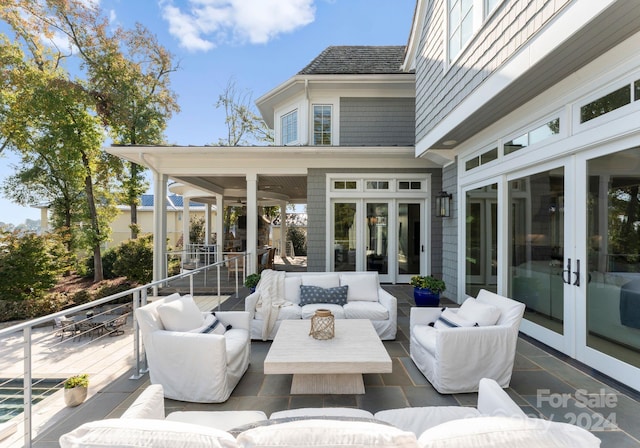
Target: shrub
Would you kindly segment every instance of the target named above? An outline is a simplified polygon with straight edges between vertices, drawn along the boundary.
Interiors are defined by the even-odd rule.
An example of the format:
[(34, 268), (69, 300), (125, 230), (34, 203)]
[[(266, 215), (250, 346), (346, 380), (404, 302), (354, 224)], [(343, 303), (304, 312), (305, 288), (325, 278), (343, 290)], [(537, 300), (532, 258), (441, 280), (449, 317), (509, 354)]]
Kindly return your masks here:
[(153, 235), (146, 235), (141, 237), (123, 242), (121, 245), (114, 249), (116, 252), (116, 258), (113, 265), (113, 271), (116, 276), (124, 276), (129, 280), (143, 284), (151, 282), (153, 278)]
[(293, 245), (295, 254), (297, 256), (307, 256), (306, 235), (304, 231), (296, 227), (292, 227), (287, 230), (287, 239), (291, 241)]
[(42, 298), (47, 290), (54, 286), (62, 273), (69, 268), (69, 259), (68, 254), (59, 237), (55, 234), (37, 235), (33, 233), (25, 233), (13, 232), (0, 234), (0, 299), (19, 301)]

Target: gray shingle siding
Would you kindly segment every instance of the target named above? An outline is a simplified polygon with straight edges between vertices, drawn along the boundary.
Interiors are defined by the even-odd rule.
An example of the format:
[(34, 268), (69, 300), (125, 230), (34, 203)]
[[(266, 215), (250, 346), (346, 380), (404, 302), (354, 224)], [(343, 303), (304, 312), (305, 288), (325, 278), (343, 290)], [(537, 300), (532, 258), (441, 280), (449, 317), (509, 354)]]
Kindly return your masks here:
[(429, 3), (417, 61), (416, 98), (416, 142), (421, 139), (452, 111), (492, 73), (520, 49), (532, 36), (552, 19), (556, 13), (572, 0), (506, 0), (477, 33), (468, 46), (449, 69), (445, 70), (444, 62), (446, 58), (445, 11), (447, 0), (434, 0)]
[(385, 146), (413, 146), (415, 133), (415, 102), (413, 98), (340, 98), (340, 144), (344, 146), (363, 145), (374, 146), (378, 145)]
[(326, 237), (327, 213), (325, 209), (326, 199), (326, 171), (318, 169), (309, 169), (307, 177), (307, 213), (308, 217), (307, 238), (307, 270), (311, 272), (326, 271), (325, 255), (326, 251)]
[(441, 218), (442, 226), (442, 277), (447, 286), (447, 290), (443, 295), (449, 298), (455, 299), (458, 295), (457, 286), (458, 274), (458, 207), (459, 199), (455, 193), (457, 190), (457, 162), (448, 166), (443, 169), (442, 178), (442, 190), (450, 193), (454, 193), (453, 198), (450, 218)]

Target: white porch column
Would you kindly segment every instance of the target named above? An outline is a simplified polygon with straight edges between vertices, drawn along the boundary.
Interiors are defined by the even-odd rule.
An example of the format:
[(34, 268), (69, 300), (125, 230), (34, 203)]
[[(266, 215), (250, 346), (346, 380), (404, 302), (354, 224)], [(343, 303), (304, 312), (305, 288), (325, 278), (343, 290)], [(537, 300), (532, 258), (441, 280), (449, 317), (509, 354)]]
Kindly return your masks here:
[(40, 209), (41, 220), (40, 227), (40, 234), (43, 235), (49, 230), (49, 224), (48, 217), (49, 207), (47, 206), (41, 206)]
[[(183, 215), (182, 219), (183, 229), (183, 250), (185, 257), (189, 257), (188, 250), (189, 252), (190, 237), (189, 233), (190, 223), (190, 201), (188, 197), (184, 196), (183, 199)], [(183, 260), (186, 261), (186, 258)]]
[(157, 172), (153, 171), (154, 189), (154, 222), (153, 233), (154, 237), (153, 242), (154, 249), (153, 256), (153, 280), (156, 281), (167, 277), (166, 242), (167, 233), (166, 193), (167, 189), (168, 177)]
[(279, 250), (281, 258), (286, 256), (286, 246), (287, 228), (286, 209), (286, 205), (287, 205), (286, 201), (280, 201), (279, 208), (280, 206), (280, 220), (281, 224), (280, 231), (280, 245)]
[(247, 215), (247, 231), (246, 236), (247, 240), (246, 249), (251, 255), (247, 260), (246, 275), (257, 272), (256, 259), (257, 261), (257, 215), (258, 211), (257, 202), (257, 173), (247, 173), (246, 177), (247, 191), (247, 201), (246, 205)]
[(218, 261), (223, 260), (222, 252), (225, 246), (225, 238), (224, 217), (224, 196), (219, 194), (215, 194), (216, 202), (216, 243), (217, 247)]
[(210, 243), (211, 227), (211, 204), (206, 202), (205, 207), (205, 233), (204, 244), (208, 247)]

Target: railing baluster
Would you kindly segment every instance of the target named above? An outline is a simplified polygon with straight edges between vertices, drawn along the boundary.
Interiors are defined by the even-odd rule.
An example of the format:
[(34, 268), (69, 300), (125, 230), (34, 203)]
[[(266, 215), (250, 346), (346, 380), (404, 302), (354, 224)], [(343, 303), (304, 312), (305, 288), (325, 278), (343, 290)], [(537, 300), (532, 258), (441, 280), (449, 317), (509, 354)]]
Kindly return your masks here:
[(29, 326), (24, 328), (23, 332), (24, 348), (24, 371), (23, 386), (24, 426), (24, 440), (26, 448), (30, 448), (32, 439), (32, 371), (31, 340), (32, 328)]

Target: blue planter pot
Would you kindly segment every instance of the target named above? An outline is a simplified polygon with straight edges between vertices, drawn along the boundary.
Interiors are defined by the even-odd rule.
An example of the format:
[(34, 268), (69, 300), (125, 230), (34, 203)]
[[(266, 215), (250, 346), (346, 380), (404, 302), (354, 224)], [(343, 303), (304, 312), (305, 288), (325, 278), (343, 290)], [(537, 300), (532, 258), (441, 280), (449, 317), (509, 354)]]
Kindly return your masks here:
[(440, 293), (434, 293), (430, 290), (426, 288), (414, 288), (414, 298), (416, 306), (421, 307), (438, 307), (440, 299)]

